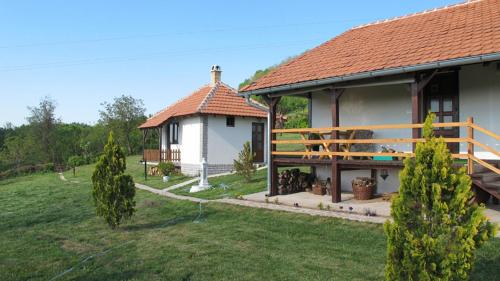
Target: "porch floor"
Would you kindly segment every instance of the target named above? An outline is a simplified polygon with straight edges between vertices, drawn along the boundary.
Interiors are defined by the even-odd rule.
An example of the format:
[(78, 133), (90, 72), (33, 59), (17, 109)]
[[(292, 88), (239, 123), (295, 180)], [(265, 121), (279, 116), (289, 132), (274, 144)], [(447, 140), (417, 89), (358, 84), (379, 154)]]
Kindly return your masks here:
[[(269, 192), (266, 191), (242, 196), (246, 200), (260, 202), (266, 202), (267, 197), (269, 204), (274, 204), (277, 198), (278, 203), (288, 206), (295, 206), (296, 202), (299, 207), (311, 209), (318, 209), (321, 202), (323, 206), (323, 209), (327, 210), (329, 205), (331, 211), (350, 212), (365, 215), (368, 211), (373, 214), (380, 217), (390, 217), (390, 202), (385, 200), (381, 196), (370, 200), (355, 200), (352, 193), (342, 193), (342, 201), (339, 203), (332, 203), (330, 194), (322, 196), (313, 194), (309, 192), (302, 192), (285, 195), (280, 195), (269, 197), (264, 196)], [(500, 224), (500, 205), (487, 204), (485, 212), (485, 215), (493, 222)]]

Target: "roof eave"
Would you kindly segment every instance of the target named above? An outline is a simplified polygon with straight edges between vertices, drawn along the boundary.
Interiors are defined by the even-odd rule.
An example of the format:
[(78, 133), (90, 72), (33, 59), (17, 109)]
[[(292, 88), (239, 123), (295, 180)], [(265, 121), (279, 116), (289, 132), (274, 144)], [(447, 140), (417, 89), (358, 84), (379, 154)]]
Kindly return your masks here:
[(339, 76), (301, 82), (291, 84), (287, 84), (264, 88), (246, 91), (241, 91), (237, 94), (241, 96), (259, 95), (270, 94), (272, 93), (309, 87), (322, 86), (348, 81), (358, 80), (367, 78), (378, 77), (400, 74), (446, 67), (465, 65), (491, 61), (500, 60), (500, 52), (485, 54), (452, 59), (413, 65), (384, 69)]

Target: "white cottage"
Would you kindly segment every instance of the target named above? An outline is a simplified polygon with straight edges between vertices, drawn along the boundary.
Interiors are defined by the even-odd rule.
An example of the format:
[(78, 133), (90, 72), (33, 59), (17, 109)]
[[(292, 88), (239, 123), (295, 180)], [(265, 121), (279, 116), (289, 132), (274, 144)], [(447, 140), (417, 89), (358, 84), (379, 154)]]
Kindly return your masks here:
[(140, 127), (146, 137), (148, 131), (157, 130), (159, 137), (159, 149), (144, 149), (144, 160), (151, 162), (171, 161), (181, 168), (183, 174), (194, 176), (198, 175), (202, 159), (206, 159), (208, 166), (208, 173), (212, 174), (230, 171), (233, 169), (233, 160), (237, 158), (245, 142), (250, 141), (256, 163), (265, 163), (266, 143), (265, 139), (266, 131), (267, 113), (264, 108), (255, 103), (247, 104), (244, 98), (237, 95), (237, 91), (221, 81), (221, 68), (215, 64), (211, 70), (211, 83), (203, 86), (190, 95), (176, 102), (150, 118)]
[[(413, 156), (413, 144), (421, 140), (421, 126), (427, 112), (434, 112), (437, 116), (434, 134), (444, 137), (457, 162), (466, 164), (477, 192), (491, 194), (497, 203), (500, 196), (500, 136), (500, 0), (495, 0), (473, 1), (355, 27), (292, 60), (243, 89), (240, 94), (247, 97), (254, 95), (262, 96), (270, 108), (270, 124), (275, 124), (277, 106), (281, 97), (291, 95), (309, 98), (309, 128), (270, 131), (269, 137), (272, 141), (269, 151), (270, 158), (269, 191), (271, 196), (278, 194), (278, 167), (312, 166), (320, 180), (330, 178), (332, 182), (332, 202), (341, 201), (341, 190), (351, 191), (351, 179), (357, 176), (372, 176), (378, 179), (379, 192), (389, 192), (398, 190), (398, 171), (402, 166), (401, 157)], [(301, 144), (304, 151), (284, 151), (279, 149), (279, 144)], [(276, 140), (278, 134), (300, 134), (303, 138), (295, 140)], [(383, 146), (392, 150), (383, 152)]]

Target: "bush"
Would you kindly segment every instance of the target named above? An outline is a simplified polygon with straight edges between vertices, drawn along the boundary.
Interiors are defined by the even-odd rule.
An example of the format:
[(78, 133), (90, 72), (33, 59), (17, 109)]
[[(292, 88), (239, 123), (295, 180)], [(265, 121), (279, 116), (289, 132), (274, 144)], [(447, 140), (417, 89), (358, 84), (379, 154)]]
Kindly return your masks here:
[(486, 218), (483, 214), (483, 208), (472, 202), (471, 180), (463, 168), (457, 169), (453, 167), (453, 160), (445, 142), (433, 136), (432, 122), (434, 115), (430, 114), (425, 121), (424, 132), (425, 142), (417, 144), (415, 159), (406, 159), (404, 168), (400, 175), (400, 187), (399, 194), (392, 201), (391, 212), (394, 222), (387, 221), (384, 227), (388, 241), (387, 253), (386, 280), (467, 280), (474, 260), (474, 251), (490, 238), (494, 236), (495, 228)]
[(172, 175), (175, 171), (175, 165), (171, 162), (163, 162), (159, 163), (157, 167), (158, 167), (159, 171), (164, 175), (162, 176), (168, 176)]
[(256, 169), (253, 163), (254, 156), (251, 150), (250, 145), (250, 141), (249, 143), (248, 141), (244, 143), (243, 150), (239, 153), (239, 157), (238, 160), (234, 160), (234, 166), (236, 173), (237, 174), (243, 177), (248, 182), (250, 182), (252, 178), (255, 173)]
[(124, 174), (126, 167), (126, 160), (122, 149), (115, 143), (112, 132), (110, 133), (107, 144), (104, 148), (104, 152), (97, 164), (92, 176), (93, 189), (92, 193), (97, 215), (103, 217), (111, 228), (115, 228), (121, 223), (122, 219), (126, 219), (131, 217), (135, 211), (135, 203), (134, 199), (135, 193), (135, 188), (133, 178), (129, 175)]
[(68, 165), (73, 169), (73, 176), (77, 175), (76, 174), (76, 167), (86, 164), (86, 163), (85, 159), (81, 156), (75, 156), (77, 155), (69, 157), (68, 161)]

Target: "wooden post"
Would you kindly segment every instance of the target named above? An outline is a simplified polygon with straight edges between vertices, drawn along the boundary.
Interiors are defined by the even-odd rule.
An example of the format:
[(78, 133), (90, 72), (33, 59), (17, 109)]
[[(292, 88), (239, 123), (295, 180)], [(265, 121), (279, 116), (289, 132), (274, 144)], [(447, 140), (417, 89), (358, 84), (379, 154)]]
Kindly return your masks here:
[[(468, 156), (467, 163), (467, 170), (469, 175), (471, 175), (474, 171), (474, 165), (472, 160), (470, 156), (474, 156), (474, 145), (473, 143), (469, 141), (467, 145), (467, 152)], [(467, 130), (467, 138), (471, 140), (474, 140), (474, 130), (471, 125), (473, 124), (473, 117), (468, 117), (467, 120), (467, 125), (468, 123)]]
[(276, 135), (272, 132), (275, 128), (276, 124), (276, 111), (277, 105), (281, 98), (282, 97), (267, 97), (263, 96), (265, 101), (268, 105), (269, 109), (270, 128), (268, 128), (268, 131), (270, 142), (268, 145), (270, 149), (268, 150), (269, 155), (269, 159), (268, 168), (270, 171), (270, 192), (269, 196), (274, 196), (278, 194), (278, 167), (274, 161), (274, 157), (272, 154), (273, 151), (276, 151), (276, 144), (271, 143), (276, 139)]
[[(331, 186), (332, 202), (335, 203), (341, 202), (341, 173), (340, 168), (338, 162), (338, 156), (333, 156), (331, 164)], [(340, 97), (344, 91), (344, 89), (333, 89), (331, 93), (331, 107), (332, 127), (339, 127), (339, 101)], [(339, 139), (339, 134), (338, 130), (333, 130), (331, 134), (331, 139)], [(339, 152), (339, 146), (336, 142), (331, 145), (331, 151), (335, 152)]]
[(162, 129), (163, 125), (162, 125), (158, 128), (159, 136), (159, 161), (161, 164), (163, 156), (162, 158), (163, 153), (162, 148), (162, 131), (163, 131)]
[(147, 180), (147, 162), (145, 154), (145, 147), (146, 143), (147, 129), (144, 129), (143, 132), (143, 154), (144, 170), (144, 179)]
[[(417, 124), (421, 122), (421, 102), (420, 98), (421, 96), (419, 91), (418, 82), (413, 82), (410, 86), (411, 90), (412, 112), (412, 124)], [(412, 131), (412, 137), (413, 139), (420, 138), (421, 136), (421, 130), (418, 128), (413, 128)], [(413, 143), (413, 152), (415, 152), (416, 147), (416, 143)]]
[[(308, 127), (311, 128), (312, 128), (312, 94), (310, 93), (307, 94), (308, 104)], [(310, 173), (315, 176), (316, 176), (316, 168), (315, 166), (311, 166), (310, 169)], [(309, 158), (312, 158), (312, 156), (309, 156)], [(310, 134), (309, 135), (310, 137)]]

